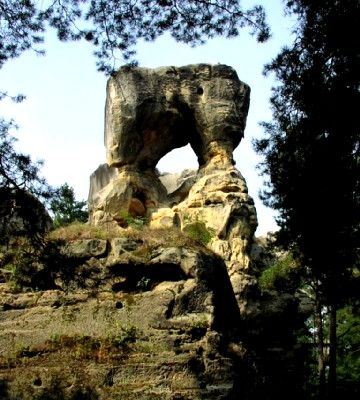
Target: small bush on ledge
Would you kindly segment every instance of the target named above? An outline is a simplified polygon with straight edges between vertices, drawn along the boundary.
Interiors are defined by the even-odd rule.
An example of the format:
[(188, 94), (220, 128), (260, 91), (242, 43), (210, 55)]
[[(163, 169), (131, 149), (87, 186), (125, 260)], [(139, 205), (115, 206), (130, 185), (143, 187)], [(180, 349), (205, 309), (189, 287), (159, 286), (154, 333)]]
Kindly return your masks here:
[(200, 221), (195, 221), (185, 226), (183, 230), (186, 235), (190, 238), (204, 246), (206, 246), (211, 240), (214, 236), (214, 232), (210, 229), (207, 228), (204, 222)]

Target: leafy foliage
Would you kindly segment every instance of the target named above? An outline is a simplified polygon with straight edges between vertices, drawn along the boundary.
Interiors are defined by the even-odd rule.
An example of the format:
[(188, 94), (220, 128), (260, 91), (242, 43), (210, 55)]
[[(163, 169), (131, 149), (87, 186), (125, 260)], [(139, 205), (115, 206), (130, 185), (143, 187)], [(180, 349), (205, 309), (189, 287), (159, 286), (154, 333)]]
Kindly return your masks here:
[(296, 278), (298, 274), (297, 269), (298, 267), (290, 252), (283, 255), (277, 258), (275, 262), (269, 267), (262, 272), (259, 278), (259, 285), (262, 290), (276, 290), (287, 291), (290, 286), (293, 290), (298, 286), (298, 281)]
[[(280, 230), (277, 236), (278, 243), (291, 251), (302, 267), (302, 276), (313, 288), (315, 295), (315, 316), (317, 321), (320, 397), (324, 395), (325, 376), (328, 372), (329, 394), (335, 393), (336, 368), (336, 310), (349, 296), (349, 286), (352, 268), (359, 258), (360, 230), (360, 143), (358, 110), (360, 105), (360, 43), (352, 39), (358, 36), (358, 22), (360, 15), (360, 5), (357, 0), (331, 1), (287, 0), (286, 9), (298, 19), (294, 30), (296, 37), (292, 46), (285, 49), (265, 68), (265, 72), (274, 72), (279, 84), (274, 90), (271, 100), (274, 122), (263, 124), (268, 137), (256, 141), (256, 150), (265, 157), (261, 166), (262, 172), (270, 178), (262, 195), (266, 204), (278, 210)], [(323, 322), (329, 319), (329, 358), (326, 357)], [(323, 310), (328, 313), (324, 317)]]
[(214, 235), (214, 232), (206, 227), (205, 223), (201, 221), (197, 221), (189, 223), (185, 226), (183, 230), (185, 234), (186, 235), (190, 238), (199, 243), (205, 246), (210, 242)]
[(138, 230), (142, 230), (145, 226), (147, 221), (146, 217), (136, 216), (132, 216), (129, 212), (125, 210), (121, 210), (120, 213), (118, 222), (120, 226), (124, 227), (128, 227), (129, 226), (133, 228)]
[(0, 68), (6, 60), (19, 56), (24, 50), (33, 49), (42, 54), (43, 50), (40, 46), (43, 41), (43, 34), (48, 26), (55, 28), (59, 39), (63, 41), (83, 39), (92, 43), (95, 47), (99, 70), (111, 73), (115, 67), (108, 61), (115, 60), (118, 52), (126, 62), (134, 61), (134, 47), (139, 38), (150, 42), (168, 31), (178, 41), (194, 45), (203, 43), (205, 39), (217, 36), (234, 37), (239, 35), (240, 28), (249, 27), (252, 34), (256, 34), (259, 41), (265, 41), (269, 36), (269, 29), (265, 21), (264, 7), (257, 5), (245, 11), (241, 6), (239, 0), (198, 0), (192, 1), (160, 0), (56, 0), (49, 2), (34, 3), (30, 0), (15, 1), (11, 0), (0, 0), (0, 44)]
[(67, 225), (73, 222), (86, 222), (88, 218), (88, 211), (83, 209), (86, 205), (86, 201), (76, 201), (75, 198), (74, 189), (70, 187), (66, 182), (56, 190), (53, 196), (50, 204), (50, 208), (54, 215), (54, 219), (53, 224), (56, 229), (62, 226)]
[(345, 381), (360, 382), (360, 359), (359, 355), (360, 349), (360, 319), (358, 307), (358, 304), (354, 304), (353, 306), (347, 305), (338, 311), (338, 329), (338, 375), (340, 381)]
[[(360, 392), (359, 375), (360, 368), (359, 347), (360, 323), (358, 306), (357, 302), (352, 301), (337, 310), (336, 328), (337, 336), (337, 364), (336, 368), (338, 384), (337, 385), (337, 395), (342, 395), (347, 399), (357, 398)], [(308, 393), (315, 392), (319, 389), (319, 384), (317, 381), (317, 376), (318, 356), (317, 352), (318, 342), (318, 334), (314, 316), (307, 319), (307, 325), (308, 331), (306, 336), (298, 338), (300, 346), (308, 349), (308, 356), (306, 361), (308, 372), (307, 382), (309, 385)], [(328, 349), (325, 352), (325, 363), (329, 364), (330, 326), (329, 314), (324, 306), (322, 312), (323, 324), (324, 346)]]
[(40, 19), (39, 11), (32, 1), (26, 0), (15, 1), (13, 0), (0, 0), (0, 44), (0, 69), (7, 60), (18, 56), (24, 51), (31, 48), (37, 51), (39, 51), (36, 46), (43, 41), (41, 33), (44, 29), (44, 22)]
[(23, 190), (38, 196), (48, 197), (50, 196), (48, 188), (44, 179), (39, 176), (39, 171), (42, 164), (41, 162), (32, 162), (29, 156), (15, 151), (14, 146), (16, 140), (10, 133), (10, 131), (17, 128), (13, 121), (7, 121), (3, 119), (0, 119), (0, 187), (10, 187), (19, 190)]

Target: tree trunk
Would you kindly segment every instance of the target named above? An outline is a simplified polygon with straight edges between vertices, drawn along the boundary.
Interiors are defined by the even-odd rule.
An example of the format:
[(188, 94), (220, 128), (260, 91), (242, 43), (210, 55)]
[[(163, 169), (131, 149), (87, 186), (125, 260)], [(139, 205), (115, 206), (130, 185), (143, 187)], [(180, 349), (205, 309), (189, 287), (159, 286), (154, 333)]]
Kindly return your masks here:
[(332, 304), (329, 308), (329, 366), (328, 385), (328, 389), (329, 399), (336, 399), (336, 382), (337, 378), (336, 374), (337, 358), (337, 330), (336, 332), (337, 324), (337, 308), (335, 304)]
[(321, 311), (322, 306), (320, 301), (316, 298), (315, 313), (314, 317), (315, 322), (317, 341), (318, 365), (319, 392), (319, 399), (324, 399), (325, 393), (325, 365), (324, 342), (324, 338), (323, 323)]

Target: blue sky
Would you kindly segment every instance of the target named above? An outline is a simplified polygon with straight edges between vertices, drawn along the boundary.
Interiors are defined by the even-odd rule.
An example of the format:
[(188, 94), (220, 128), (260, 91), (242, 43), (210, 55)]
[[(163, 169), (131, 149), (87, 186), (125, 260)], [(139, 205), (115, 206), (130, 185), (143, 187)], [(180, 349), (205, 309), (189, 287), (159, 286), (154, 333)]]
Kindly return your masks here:
[[(31, 155), (33, 159), (44, 160), (43, 174), (52, 185), (58, 186), (66, 182), (74, 188), (78, 199), (86, 199), (89, 187), (89, 177), (99, 164), (105, 162), (105, 149), (103, 143), (103, 128), (106, 82), (107, 78), (96, 70), (92, 47), (86, 43), (60, 43), (53, 32), (48, 32), (45, 44), (46, 56), (42, 57), (28, 51), (17, 59), (9, 61), (0, 72), (0, 88), (13, 94), (22, 93), (28, 98), (21, 104), (13, 104), (7, 101), (0, 102), (0, 115), (14, 118), (21, 128), (15, 133), (19, 140), (17, 144), (18, 149)], [(258, 236), (276, 228), (273, 211), (263, 206), (257, 195), (264, 181), (258, 174), (255, 167), (261, 159), (252, 150), (251, 140), (264, 134), (258, 122), (272, 120), (269, 105), (270, 90), (274, 83), (273, 77), (263, 77), (262, 72), (264, 64), (274, 58), (282, 47), (291, 40), (291, 21), (283, 16), (281, 0), (271, 0), (271, 7), (264, 1), (273, 35), (267, 43), (260, 44), (244, 30), (238, 39), (214, 39), (199, 47), (194, 48), (177, 43), (165, 35), (152, 43), (139, 42), (137, 48), (137, 59), (142, 67), (155, 67), (169, 65), (177, 66), (198, 63), (220, 63), (230, 65), (235, 68), (240, 79), (251, 86), (251, 101), (245, 136), (234, 154), (237, 167), (246, 179), (250, 195), (254, 198), (258, 214), (259, 223)], [(172, 151), (159, 162), (158, 167), (161, 171), (177, 172), (187, 168), (196, 168), (198, 163), (190, 147)], [(248, 0), (242, 3), (254, 3)]]

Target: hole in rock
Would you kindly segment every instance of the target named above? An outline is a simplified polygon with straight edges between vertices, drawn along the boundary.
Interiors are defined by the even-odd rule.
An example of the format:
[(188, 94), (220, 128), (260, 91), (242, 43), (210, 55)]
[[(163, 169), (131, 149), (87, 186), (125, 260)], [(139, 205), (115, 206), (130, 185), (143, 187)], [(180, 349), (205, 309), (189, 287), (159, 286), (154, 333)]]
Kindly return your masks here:
[(112, 290), (115, 292), (123, 291), (128, 292), (138, 292), (151, 291), (158, 283), (166, 281), (178, 281), (186, 279), (186, 277), (180, 266), (176, 264), (153, 264), (149, 266), (129, 264), (130, 265), (122, 265), (121, 268), (117, 268), (112, 270), (115, 276), (122, 276), (126, 279), (120, 282), (117, 282), (112, 285)]
[(190, 330), (191, 339), (194, 340), (199, 340), (204, 336), (205, 336), (207, 329), (203, 327), (195, 327)]
[(115, 306), (117, 309), (122, 309), (124, 306), (122, 302), (120, 301), (116, 301)]
[(162, 173), (181, 173), (185, 169), (195, 169), (197, 170), (199, 166), (197, 158), (194, 152), (189, 144), (183, 147), (175, 149), (168, 153), (163, 157), (161, 158), (156, 167)]
[(202, 87), (198, 87), (197, 90), (197, 94), (202, 95), (204, 92)]
[(42, 384), (42, 380), (38, 377), (34, 379), (33, 384), (35, 386), (41, 386)]

